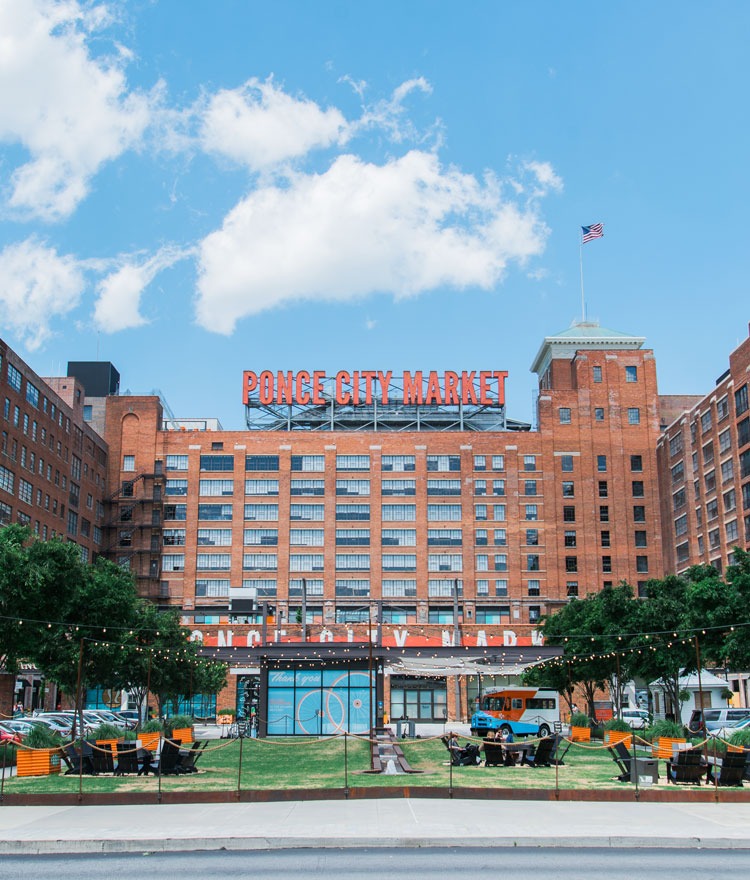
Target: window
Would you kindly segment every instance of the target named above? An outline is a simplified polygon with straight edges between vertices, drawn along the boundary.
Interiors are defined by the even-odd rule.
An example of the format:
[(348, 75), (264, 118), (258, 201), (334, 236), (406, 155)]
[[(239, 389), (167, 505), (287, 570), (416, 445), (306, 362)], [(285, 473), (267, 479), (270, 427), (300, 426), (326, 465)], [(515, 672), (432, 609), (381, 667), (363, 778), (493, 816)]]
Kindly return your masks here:
[[(460, 529), (428, 529), (427, 542), (428, 546), (462, 546), (462, 533)], [(416, 531), (410, 530), (414, 537), (414, 542), (409, 546), (416, 546)], [(485, 543), (487, 543), (486, 536), (486, 529), (485, 532)], [(386, 530), (383, 530), (384, 536)]]
[(336, 481), (336, 496), (369, 496), (370, 492), (370, 479), (356, 480), (345, 479)]
[(566, 581), (566, 595), (569, 597), (577, 597), (579, 594), (579, 586), (577, 581)]
[(673, 501), (673, 509), (675, 512), (685, 506), (686, 502), (686, 497), (685, 490), (686, 489), (682, 488), (675, 492), (672, 497)]
[(738, 540), (738, 524), (736, 519), (726, 524), (725, 528), (726, 534), (726, 539), (728, 543), (733, 542)]
[[(292, 479), (290, 483), (290, 496), (320, 496), (324, 495), (325, 487), (324, 480), (320, 479)], [(274, 482), (278, 486), (278, 481), (253, 481), (256, 482)], [(246, 484), (251, 481), (246, 481)]]
[(574, 457), (571, 455), (568, 454), (560, 456), (561, 468), (562, 472), (573, 472), (573, 463)]
[(337, 504), (335, 516), (337, 521), (370, 521), (370, 504)]
[(706, 490), (706, 492), (711, 492), (715, 490), (716, 486), (716, 479), (715, 470), (711, 470), (710, 472), (706, 474), (704, 478)]
[(537, 529), (526, 529), (525, 534), (525, 541), (526, 545), (531, 546), (537, 546), (539, 543), (539, 533)]
[(524, 480), (524, 494), (527, 496), (535, 496), (537, 493), (537, 480)]
[(629, 407), (627, 411), (627, 417), (629, 425), (640, 425), (640, 409), (636, 407)]
[(626, 366), (625, 371), (626, 383), (633, 383), (637, 382), (637, 366)]
[(412, 472), (416, 470), (415, 460), (415, 456), (409, 455), (383, 455), (381, 461), (381, 471)]
[(578, 572), (577, 556), (565, 556), (565, 568), (566, 572)]
[(475, 471), (486, 471), (486, 455), (474, 455), (473, 459)]
[(385, 597), (397, 597), (401, 596), (408, 597), (416, 597), (416, 580), (410, 579), (383, 579), (382, 584), (382, 595)]
[(646, 522), (645, 506), (641, 505), (635, 505), (633, 508), (633, 518), (634, 522)]
[(22, 377), (20, 371), (8, 362), (7, 369), (7, 374), (8, 384), (16, 391), (20, 392), (22, 383)]
[(412, 496), (416, 495), (416, 480), (412, 479), (382, 479), (381, 494), (384, 496)]
[(644, 485), (643, 481), (632, 481), (632, 495), (635, 497), (644, 497)]
[(735, 413), (738, 417), (748, 410), (748, 386), (746, 384), (734, 392), (735, 402)]
[(598, 481), (598, 495), (600, 498), (604, 498), (608, 497), (608, 485), (607, 481)]
[(477, 529), (475, 532), (475, 546), (487, 546), (489, 542), (488, 541), (488, 529)]
[(740, 421), (737, 426), (738, 441), (738, 449), (750, 443), (750, 417), (747, 417)]
[(225, 480), (201, 479), (199, 482), (199, 496), (229, 496), (233, 495), (234, 489), (234, 480)]
[(704, 445), (702, 449), (703, 455), (703, 462), (705, 466), (713, 462), (714, 458), (714, 451), (713, 442), (711, 441)]
[(642, 455), (630, 455), (630, 468), (632, 472), (643, 472), (643, 460)]
[[(289, 572), (322, 572), (324, 569), (324, 558), (323, 554), (290, 554), (289, 559)], [(364, 554), (361, 556), (351, 556), (345, 555), (345, 558), (353, 560), (366, 560), (366, 564), (356, 565), (355, 567), (369, 569), (369, 554)], [(339, 554), (336, 557), (336, 568), (343, 568), (343, 566), (339, 566)]]
[(635, 546), (639, 548), (643, 548), (647, 547), (647, 532), (644, 530), (635, 530)]
[(599, 510), (599, 522), (609, 522), (609, 505), (600, 505)]
[(500, 454), (501, 455), (492, 455), (492, 471), (505, 471), (504, 462), (504, 455)]
[(291, 455), (291, 471), (316, 472), (323, 472), (325, 469), (325, 457), (322, 455)]
[(166, 504), (164, 507), (164, 520), (176, 520), (185, 521), (187, 514), (187, 505), (183, 504)]
[(427, 495), (438, 496), (461, 495), (461, 480), (436, 479), (427, 479)]
[(493, 521), (506, 521), (506, 506), (503, 504), (496, 504), (492, 506), (492, 517)]
[(711, 430), (712, 424), (712, 420), (711, 411), (709, 410), (702, 414), (700, 418), (701, 428), (701, 432), (704, 434)]
[(245, 481), (245, 495), (252, 496), (279, 496), (279, 481), (276, 479), (262, 480), (264, 479), (249, 479)]
[(498, 479), (496, 480), (492, 480), (492, 494), (495, 496), (505, 496), (505, 479)]
[(576, 547), (577, 541), (577, 536), (575, 530), (565, 530), (564, 533), (564, 546), (573, 548)]
[(681, 433), (680, 433), (670, 438), (669, 444), (670, 456), (673, 457), (683, 450), (683, 438)]
[(188, 470), (188, 455), (166, 455), (166, 470), (173, 470), (184, 471)]
[(719, 446), (720, 454), (724, 454), (731, 449), (731, 433), (728, 428), (719, 435)]
[(687, 533), (688, 529), (688, 522), (687, 515), (683, 513), (683, 515), (675, 519), (674, 523), (675, 535), (678, 537), (683, 535)]
[(532, 597), (536, 597), (540, 596), (540, 581), (533, 579), (527, 582), (527, 592), (528, 596)]
[(575, 493), (575, 489), (574, 482), (570, 481), (562, 481), (562, 493), (563, 497), (574, 497)]
[(198, 529), (197, 534), (197, 542), (198, 546), (231, 546), (232, 542), (232, 533), (231, 529)]
[(246, 546), (278, 546), (278, 529), (244, 529), (243, 538), (243, 544)]
[(129, 472), (135, 471), (135, 456), (131, 455), (123, 455), (123, 466), (121, 470)]
[(290, 519), (293, 521), (323, 521), (324, 517), (324, 504), (290, 504)]
[(250, 521), (278, 521), (278, 504), (246, 504), (244, 507), (244, 519)]
[(637, 555), (636, 558), (636, 571), (639, 573), (647, 573), (649, 569), (648, 564), (648, 556)]
[[(416, 547), (416, 529), (383, 529), (381, 533), (381, 545), (385, 547), (388, 546), (403, 546)], [(435, 543), (435, 541), (431, 542), (428, 539), (428, 543)], [(433, 534), (437, 530), (431, 530)], [(460, 530), (458, 533), (460, 542)], [(439, 541), (436, 543), (443, 543)]]
[(230, 455), (200, 455), (200, 470), (203, 472), (230, 472), (234, 470), (234, 457)]
[(538, 571), (540, 567), (539, 558), (540, 558), (538, 554), (527, 554), (526, 561), (526, 571)]
[(266, 471), (270, 472), (279, 471), (279, 455), (248, 455), (246, 459), (245, 469), (249, 471)]
[(559, 420), (560, 424), (571, 424), (571, 409), (568, 407), (560, 407), (558, 410), (559, 416)]
[(604, 422), (605, 418), (605, 411), (603, 407), (595, 407), (594, 412), (595, 422)]
[(493, 529), (493, 544), (496, 546), (505, 546), (507, 543), (507, 537), (505, 529)]
[[(382, 521), (416, 521), (416, 505), (412, 504), (382, 504)], [(434, 505), (428, 506), (428, 519), (430, 519), (430, 507), (442, 510), (442, 506)], [(440, 516), (435, 516), (434, 519), (440, 519)], [(460, 515), (455, 519), (461, 519)], [(450, 504), (444, 507), (450, 507)]]
[(474, 479), (474, 494), (480, 496), (486, 495), (487, 491), (486, 487), (487, 485), (487, 481), (483, 479)]
[(684, 462), (680, 459), (671, 469), (671, 479), (673, 484), (678, 483), (684, 480)]
[(370, 593), (370, 583), (369, 579), (354, 579), (349, 578), (345, 579), (336, 579), (335, 584), (335, 595), (338, 597), (356, 597), (360, 596), (367, 597)]
[(441, 472), (460, 471), (460, 456), (454, 455), (428, 455), (426, 460), (427, 472)]
[(721, 421), (729, 415), (729, 411), (728, 396), (726, 395), (718, 401), (716, 405), (717, 413), (717, 421)]
[(612, 573), (612, 563), (611, 556), (607, 555), (601, 556), (602, 562), (602, 573)]
[(461, 554), (428, 554), (428, 571), (434, 572), (438, 571), (455, 572), (462, 572), (462, 558)]
[(712, 499), (707, 502), (706, 507), (706, 515), (707, 521), (715, 520), (718, 516), (718, 502), (716, 499)]
[(370, 455), (336, 455), (336, 469), (344, 471), (369, 471), (370, 467)]
[(602, 530), (600, 534), (600, 540), (601, 546), (607, 548), (611, 546), (611, 540), (610, 531), (606, 530)]
[(184, 554), (171, 554), (162, 556), (161, 567), (163, 572), (180, 572), (184, 570)]
[(195, 596), (197, 597), (227, 598), (229, 595), (230, 581), (227, 579), (196, 579), (195, 586)]
[(20, 477), (18, 488), (18, 496), (19, 500), (29, 505), (33, 504), (33, 487), (31, 483)]
[(276, 571), (278, 568), (278, 558), (276, 553), (248, 553), (243, 555), (243, 571)]
[(723, 502), (724, 512), (727, 513), (734, 511), (736, 508), (736, 494), (734, 489), (731, 489), (723, 494)]
[(563, 506), (563, 522), (576, 522), (576, 512), (574, 506)]
[(488, 508), (486, 504), (476, 504), (474, 507), (475, 516), (475, 520), (480, 521), (486, 521), (488, 518)]
[(593, 375), (593, 382), (597, 384), (602, 383), (602, 367), (597, 365), (592, 367)]
[(523, 467), (524, 471), (536, 471), (536, 455), (524, 455), (523, 462)]
[(536, 521), (538, 518), (538, 506), (535, 504), (526, 504), (525, 507), (525, 521)]
[[(324, 546), (324, 533), (323, 529), (290, 529), (289, 536), (289, 542), (290, 546), (309, 546), (320, 547)], [(369, 544), (369, 530), (366, 530), (368, 535), (367, 543)], [(337, 544), (338, 542), (338, 531), (337, 533)]]
[(382, 571), (416, 571), (416, 554), (383, 554), (382, 559)]

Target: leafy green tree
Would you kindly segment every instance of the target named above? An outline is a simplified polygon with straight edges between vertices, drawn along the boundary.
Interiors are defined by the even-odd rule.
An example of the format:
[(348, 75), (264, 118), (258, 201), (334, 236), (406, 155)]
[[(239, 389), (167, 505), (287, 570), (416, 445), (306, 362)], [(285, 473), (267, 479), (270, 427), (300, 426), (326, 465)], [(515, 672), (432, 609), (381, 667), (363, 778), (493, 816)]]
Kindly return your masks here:
[(45, 542), (35, 539), (28, 528), (13, 524), (0, 530), (0, 654), (4, 657), (6, 669), (10, 672), (17, 671), (19, 659), (35, 660), (38, 645), (53, 637), (54, 622), (64, 618), (69, 604), (77, 591), (83, 570), (78, 549), (74, 544), (56, 540)]

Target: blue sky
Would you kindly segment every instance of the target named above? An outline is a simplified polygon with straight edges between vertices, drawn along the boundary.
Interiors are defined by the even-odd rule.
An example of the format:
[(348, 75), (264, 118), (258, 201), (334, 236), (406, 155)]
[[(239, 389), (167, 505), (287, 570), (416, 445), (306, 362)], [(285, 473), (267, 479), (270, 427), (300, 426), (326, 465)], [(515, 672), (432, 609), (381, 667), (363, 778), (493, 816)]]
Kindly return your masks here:
[(750, 196), (748, 123), (750, 4), (743, 1), (585, 4), (486, 2), (344, 2), (133, 0), (122, 2), (0, 0), (0, 333), (42, 376), (64, 372), (67, 360), (108, 359), (122, 372), (122, 388), (138, 392), (159, 388), (179, 417), (217, 416), (225, 428), (243, 427), (242, 370), (508, 369), (508, 415), (530, 421), (534, 377), (527, 371), (543, 337), (566, 328), (580, 313), (579, 226), (603, 221), (606, 236), (583, 247), (587, 313), (611, 328), (643, 336), (656, 353), (661, 393), (706, 393), (726, 367), (728, 354), (748, 333), (750, 264), (745, 207)]

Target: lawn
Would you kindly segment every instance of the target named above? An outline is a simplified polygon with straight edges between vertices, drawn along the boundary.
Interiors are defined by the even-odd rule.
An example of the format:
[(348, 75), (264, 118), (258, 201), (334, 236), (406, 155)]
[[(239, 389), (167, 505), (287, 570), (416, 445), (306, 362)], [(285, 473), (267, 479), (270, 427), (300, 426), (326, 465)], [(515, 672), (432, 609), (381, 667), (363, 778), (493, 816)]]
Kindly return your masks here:
[[(369, 745), (364, 739), (351, 737), (330, 739), (273, 738), (264, 740), (211, 740), (198, 761), (199, 772), (187, 775), (161, 777), (161, 791), (218, 791), (249, 790), (342, 789), (348, 783), (349, 787), (449, 787), (451, 776), (447, 750), (439, 739), (404, 740), (399, 743), (411, 768), (422, 772), (406, 775), (369, 774)], [(573, 744), (567, 753), (562, 766), (546, 768), (518, 767), (453, 767), (452, 772), (453, 787), (463, 787), (555, 789), (556, 781), (560, 789), (620, 789), (633, 787), (616, 781), (617, 769), (607, 750), (595, 745)], [(61, 775), (5, 779), (6, 794), (79, 792), (79, 776)], [(83, 792), (155, 792), (160, 782), (154, 776), (142, 777), (83, 776), (82, 783)], [(660, 787), (665, 785), (664, 763), (660, 762)]]

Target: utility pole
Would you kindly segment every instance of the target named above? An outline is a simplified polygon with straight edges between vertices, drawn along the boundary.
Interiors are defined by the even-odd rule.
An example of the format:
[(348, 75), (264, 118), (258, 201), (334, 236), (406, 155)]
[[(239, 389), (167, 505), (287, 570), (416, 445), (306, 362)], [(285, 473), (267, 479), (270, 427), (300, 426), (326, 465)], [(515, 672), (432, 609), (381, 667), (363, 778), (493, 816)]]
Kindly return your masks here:
[(302, 602), (301, 606), (302, 642), (306, 643), (307, 639), (307, 589), (306, 578), (302, 577)]

